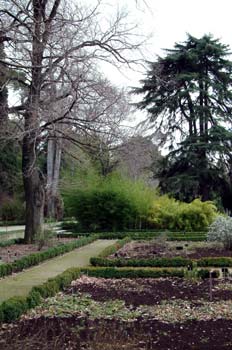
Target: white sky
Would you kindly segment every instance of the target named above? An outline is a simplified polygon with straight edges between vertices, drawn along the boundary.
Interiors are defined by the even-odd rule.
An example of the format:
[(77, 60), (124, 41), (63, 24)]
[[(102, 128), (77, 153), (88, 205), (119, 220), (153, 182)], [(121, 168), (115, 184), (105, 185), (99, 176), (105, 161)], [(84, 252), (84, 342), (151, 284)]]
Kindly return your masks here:
[[(139, 6), (136, 6), (136, 0), (108, 0), (108, 3), (113, 4), (120, 3), (127, 6), (141, 26), (141, 30), (143, 34), (148, 33), (154, 33), (147, 48), (147, 58), (151, 60), (155, 60), (157, 54), (162, 55), (162, 48), (173, 48), (174, 42), (183, 42), (186, 38), (186, 33), (199, 37), (209, 33), (213, 34), (214, 38), (219, 38), (223, 44), (229, 44), (232, 50), (232, 0), (196, 0), (192, 1), (186, 0), (146, 0), (147, 8), (144, 4), (143, 0), (137, 0)], [(143, 77), (142, 73), (137, 73), (127, 70), (125, 73), (127, 78), (124, 77), (115, 70), (104, 65), (105, 74), (116, 84), (121, 86), (125, 85), (132, 86), (139, 85), (139, 80)]]

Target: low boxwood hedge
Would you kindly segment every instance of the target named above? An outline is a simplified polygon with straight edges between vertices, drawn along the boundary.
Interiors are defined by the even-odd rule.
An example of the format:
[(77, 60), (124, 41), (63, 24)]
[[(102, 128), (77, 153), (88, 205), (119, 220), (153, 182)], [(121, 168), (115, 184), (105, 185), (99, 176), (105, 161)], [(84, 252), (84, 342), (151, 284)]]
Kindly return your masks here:
[(112, 267), (184, 267), (191, 266), (195, 264), (199, 267), (232, 267), (232, 258), (228, 257), (207, 257), (199, 259), (189, 259), (181, 257), (166, 258), (144, 259), (122, 259), (124, 258), (110, 259), (105, 258), (98, 256), (100, 257), (92, 257), (90, 260), (91, 265), (95, 266)]
[(90, 260), (91, 265), (95, 266), (114, 267), (185, 267), (189, 265), (192, 265), (192, 261), (193, 260), (180, 257), (168, 258), (145, 259), (126, 259), (120, 258), (114, 259), (110, 259), (99, 257), (92, 257)]
[(2, 264), (0, 266), (0, 277), (4, 277), (13, 273), (21, 271), (26, 268), (37, 265), (45, 260), (50, 259), (68, 252), (72, 250), (80, 247), (90, 243), (99, 238), (97, 235), (90, 235), (92, 236), (81, 238), (78, 240), (47, 249), (46, 251), (31, 254), (27, 256), (21, 258), (12, 263)]
[[(104, 239), (122, 239), (126, 237), (129, 237), (134, 240), (149, 240), (154, 239), (163, 234), (166, 234), (167, 240), (172, 241), (174, 240), (179, 241), (206, 241), (206, 232), (202, 231), (203, 232), (187, 232), (153, 231), (134, 231), (130, 231), (112, 232), (98, 232), (99, 238)], [(75, 232), (71, 233), (59, 233), (58, 236), (61, 237), (73, 237), (88, 236), (95, 233), (87, 232)]]
[[(80, 274), (87, 274), (88, 276), (108, 278), (148, 278), (171, 277), (184, 277), (185, 273), (185, 269), (172, 269), (132, 268), (99, 267), (87, 267), (83, 268), (72, 268), (67, 270), (54, 278), (50, 279), (42, 285), (33, 287), (27, 297), (13, 297), (3, 302), (0, 306), (0, 322), (10, 322), (15, 320), (28, 310), (40, 304), (42, 298), (45, 298), (53, 296), (59, 291), (70, 285), (71, 281), (76, 279), (82, 275)], [(209, 278), (209, 270), (202, 269), (198, 271), (198, 277), (205, 278)], [(218, 277), (218, 273), (214, 272), (214, 277)]]

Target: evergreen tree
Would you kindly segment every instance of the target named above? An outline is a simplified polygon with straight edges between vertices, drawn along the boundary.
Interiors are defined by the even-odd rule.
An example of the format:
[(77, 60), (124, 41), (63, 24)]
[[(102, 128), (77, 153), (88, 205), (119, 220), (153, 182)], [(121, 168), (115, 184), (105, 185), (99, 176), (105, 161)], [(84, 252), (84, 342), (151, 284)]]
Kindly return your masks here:
[[(170, 152), (157, 171), (161, 181), (161, 186), (164, 191), (171, 192), (178, 197), (182, 195), (186, 201), (199, 196), (204, 200), (212, 199), (218, 184), (227, 182), (231, 161), (231, 148), (232, 134), (231, 130), (232, 96), (231, 86), (232, 78), (232, 63), (228, 57), (230, 53), (228, 46), (221, 43), (210, 35), (204, 35), (200, 40), (188, 34), (186, 42), (175, 44), (174, 49), (166, 51), (165, 57), (159, 57), (155, 62), (150, 63), (146, 78), (142, 82), (142, 87), (133, 89), (134, 93), (144, 95), (142, 101), (137, 104), (138, 108), (147, 110), (150, 116), (150, 122), (154, 123), (154, 127), (165, 130), (169, 137), (170, 147)], [(223, 169), (220, 164), (224, 164)]]

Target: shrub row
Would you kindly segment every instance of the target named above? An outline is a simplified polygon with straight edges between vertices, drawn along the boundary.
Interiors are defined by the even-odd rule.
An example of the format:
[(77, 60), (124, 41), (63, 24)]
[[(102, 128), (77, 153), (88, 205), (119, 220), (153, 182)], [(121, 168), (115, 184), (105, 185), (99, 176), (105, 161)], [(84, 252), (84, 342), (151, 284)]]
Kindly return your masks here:
[(43, 284), (39, 286), (33, 287), (27, 297), (13, 297), (3, 302), (0, 306), (0, 322), (10, 322), (15, 320), (20, 317), (23, 313), (32, 308), (40, 304), (42, 298), (45, 298), (53, 296), (59, 291), (63, 289), (71, 283), (71, 281), (79, 277), (81, 272), (80, 273), (80, 269), (69, 269), (64, 272), (56, 277), (49, 280)]
[(186, 259), (181, 257), (167, 258), (145, 259), (125, 259), (121, 258), (113, 259), (109, 259), (101, 257), (92, 257), (90, 260), (91, 265), (95, 266), (114, 267), (184, 267), (189, 265), (193, 265), (191, 259)]
[[(17, 319), (28, 310), (40, 304), (42, 298), (52, 297), (61, 290), (70, 285), (71, 281), (77, 279), (82, 274), (86, 274), (93, 277), (114, 278), (148, 278), (171, 277), (184, 277), (185, 270), (181, 269), (141, 269), (119, 268), (121, 269), (113, 268), (104, 268), (88, 267), (86, 268), (71, 268), (41, 285), (33, 287), (27, 297), (13, 297), (3, 302), (0, 306), (0, 322), (10, 322)], [(198, 277), (205, 278), (209, 278), (209, 270), (198, 270)], [(214, 277), (218, 277), (216, 273)]]
[(170, 232), (167, 233), (163, 232), (150, 232), (152, 231), (144, 232), (133, 232), (127, 231), (129, 232), (105, 232), (99, 233), (99, 238), (104, 239), (121, 239), (127, 237), (129, 237), (134, 240), (147, 240), (154, 239), (165, 233), (167, 238), (167, 240), (188, 241), (202, 241), (206, 240), (206, 235), (204, 232), (200, 233), (193, 234), (193, 233), (189, 234), (185, 233), (187, 234), (182, 233), (174, 234)]
[(22, 238), (17, 238), (8, 240), (2, 241), (0, 241), (0, 247), (5, 247), (10, 246), (16, 244), (22, 244), (24, 243), (24, 239)]
[[(176, 233), (170, 232), (166, 233), (164, 231), (160, 232), (150, 231), (144, 232), (130, 231), (126, 231), (124, 232), (102, 232), (98, 233), (100, 239), (122, 239), (126, 237), (129, 237), (134, 240), (149, 240), (154, 239), (165, 233), (167, 237), (168, 242), (169, 241), (205, 241), (206, 239), (206, 233), (204, 232), (188, 233), (180, 232)], [(86, 232), (87, 233), (82, 232), (78, 233), (76, 232), (74, 233), (67, 234), (65, 233), (61, 233), (57, 235), (57, 236), (61, 238), (68, 237), (74, 237), (72, 238), (80, 237), (84, 236), (85, 237), (89, 236), (94, 233)]]
[(132, 238), (126, 237), (122, 239), (117, 241), (117, 242), (107, 247), (98, 255), (100, 259), (101, 258), (104, 258), (110, 255), (115, 253), (127, 243), (128, 243), (132, 240), (130, 239)]
[[(133, 229), (129, 229), (117, 231), (112, 232), (116, 234), (121, 233), (123, 233), (127, 235), (129, 233), (143, 233), (148, 234), (146, 233), (156, 234), (158, 235), (162, 233), (165, 233), (173, 235), (190, 235), (207, 234), (208, 231), (205, 229), (200, 230), (202, 231), (191, 231), (185, 230), (183, 231), (175, 229), (170, 230), (162, 229), (153, 229), (149, 228), (145, 229), (137, 229), (139, 228)], [(78, 222), (67, 221), (63, 221), (60, 225), (61, 229), (67, 230), (72, 232), (74, 233), (85, 234), (93, 232), (93, 231), (81, 231), (81, 228)], [(105, 232), (103, 233), (108, 233), (109, 231), (100, 229), (102, 230), (94, 230), (94, 234), (95, 233), (100, 233)]]
[(9, 263), (0, 265), (0, 277), (3, 277), (12, 274), (12, 273), (21, 271), (26, 268), (28, 268), (32, 266), (34, 266), (48, 259), (54, 258), (55, 257), (59, 255), (61, 255), (74, 249), (85, 245), (97, 239), (98, 237), (97, 235), (93, 235), (89, 237), (85, 237), (75, 241), (58, 246), (50, 248), (45, 251), (31, 254), (20, 259), (12, 263)]
[(189, 259), (180, 257), (166, 258), (144, 259), (125, 259), (121, 258), (113, 259), (108, 259), (100, 256), (98, 257), (91, 257), (90, 262), (93, 266), (114, 267), (182, 267), (193, 266), (195, 262), (198, 267), (232, 267), (232, 258), (228, 257), (207, 257), (199, 259)]

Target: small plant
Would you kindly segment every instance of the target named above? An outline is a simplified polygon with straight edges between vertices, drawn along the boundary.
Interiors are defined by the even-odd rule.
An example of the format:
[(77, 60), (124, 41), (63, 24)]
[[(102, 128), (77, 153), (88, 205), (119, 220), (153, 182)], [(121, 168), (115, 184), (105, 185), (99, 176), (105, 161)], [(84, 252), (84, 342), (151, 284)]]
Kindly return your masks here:
[(187, 268), (184, 273), (184, 278), (185, 278), (192, 281), (196, 281), (200, 279), (199, 273), (197, 268), (197, 264), (196, 262), (192, 262), (191, 264), (187, 266)]
[(225, 249), (232, 250), (232, 218), (230, 217), (219, 216), (210, 226), (209, 229), (207, 236), (207, 240), (210, 241), (214, 241), (221, 242), (224, 246)]

